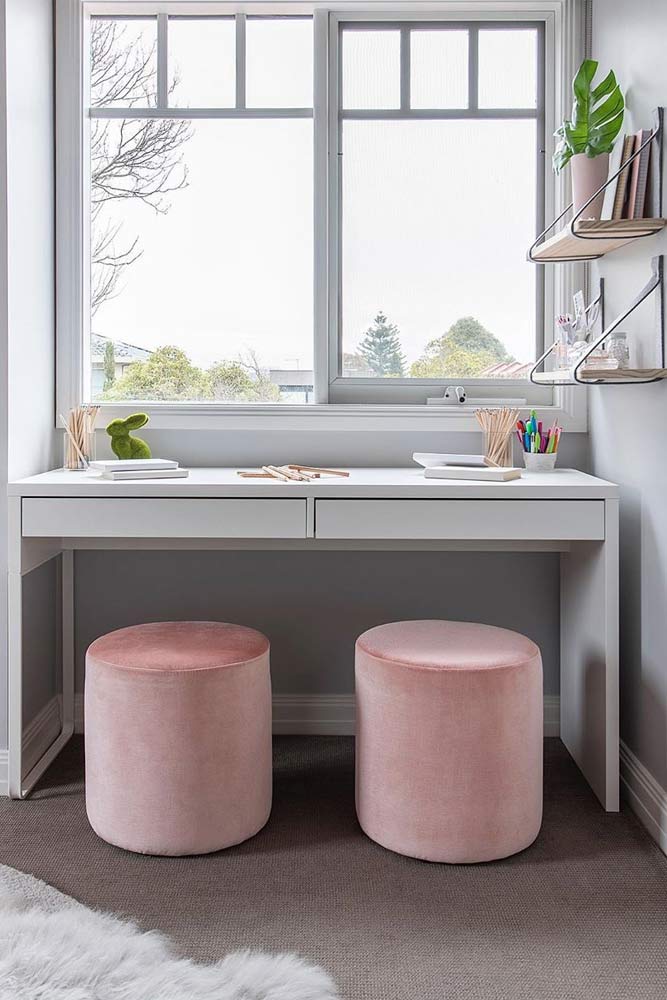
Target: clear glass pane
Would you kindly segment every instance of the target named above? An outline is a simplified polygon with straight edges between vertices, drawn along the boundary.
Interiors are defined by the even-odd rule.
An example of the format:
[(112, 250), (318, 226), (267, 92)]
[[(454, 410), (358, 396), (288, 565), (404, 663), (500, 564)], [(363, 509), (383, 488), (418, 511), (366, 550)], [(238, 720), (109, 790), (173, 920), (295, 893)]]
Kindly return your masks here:
[(411, 107), (419, 109), (464, 108), (468, 106), (468, 32), (456, 30), (412, 30), (411, 37)]
[(157, 83), (157, 18), (104, 18), (92, 17), (90, 28), (91, 57), (90, 70), (90, 102), (92, 107), (150, 107), (156, 105)]
[[(94, 399), (135, 399), (311, 402), (313, 377), (312, 274), (313, 248), (312, 225), (313, 128), (311, 120), (161, 120), (151, 122), (131, 120), (95, 122), (105, 130), (92, 135), (92, 190), (92, 394)], [(114, 166), (114, 155), (123, 141), (125, 164), (135, 162), (136, 170), (130, 180)], [(167, 145), (170, 151), (165, 159), (157, 153)]]
[(168, 61), (170, 105), (176, 107), (231, 107), (235, 105), (236, 95), (235, 66), (235, 22), (233, 18), (223, 19), (201, 18), (192, 19), (168, 18)]
[(537, 108), (537, 31), (533, 29), (513, 30), (498, 29), (494, 30), (479, 30), (479, 107), (484, 108)]
[(353, 30), (347, 29), (342, 32), (342, 107), (348, 109), (394, 109), (400, 107), (400, 33), (396, 30)]
[(272, 19), (248, 18), (246, 22), (246, 67), (247, 71), (246, 100), (248, 107), (276, 108), (293, 107), (310, 108), (313, 104), (313, 19), (287, 18)]
[(501, 374), (523, 377), (535, 356), (536, 270), (525, 259), (526, 248), (534, 237), (536, 202), (536, 125), (533, 120), (442, 121), (345, 121), (343, 130), (342, 315), (344, 376), (483, 377), (494, 365), (507, 364)]

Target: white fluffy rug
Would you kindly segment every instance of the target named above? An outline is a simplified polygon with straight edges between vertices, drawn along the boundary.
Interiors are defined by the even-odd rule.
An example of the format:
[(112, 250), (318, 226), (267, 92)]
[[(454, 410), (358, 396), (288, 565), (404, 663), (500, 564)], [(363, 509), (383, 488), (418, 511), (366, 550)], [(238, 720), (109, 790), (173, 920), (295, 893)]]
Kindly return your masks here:
[(175, 957), (168, 942), (157, 933), (144, 933), (131, 923), (89, 909), (37, 879), (0, 865), (0, 1000), (338, 1000), (338, 992), (325, 972), (289, 954), (275, 956), (254, 952), (234, 953), (214, 965), (203, 965)]

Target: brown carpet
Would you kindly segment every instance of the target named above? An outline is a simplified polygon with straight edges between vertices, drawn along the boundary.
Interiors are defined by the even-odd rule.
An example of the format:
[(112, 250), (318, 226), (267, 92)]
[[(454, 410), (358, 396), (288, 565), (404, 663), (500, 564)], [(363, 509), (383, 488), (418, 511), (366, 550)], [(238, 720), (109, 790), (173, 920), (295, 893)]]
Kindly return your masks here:
[(101, 842), (87, 825), (83, 796), (81, 739), (74, 739), (27, 802), (0, 799), (0, 861), (44, 880), (86, 904), (135, 919), (144, 928), (165, 931), (184, 954), (199, 960), (216, 960), (232, 949), (247, 947), (277, 951), (294, 950), (330, 970), (348, 1000), (646, 1000), (667, 998), (667, 862), (630, 813), (604, 814), (559, 741), (546, 742), (545, 820), (540, 838), (529, 850), (506, 861), (478, 866), (431, 865), (393, 855), (366, 839), (356, 825), (353, 801), (353, 741), (348, 738), (281, 737), (275, 740), (275, 806), (269, 825), (253, 841), (219, 854), (198, 858), (162, 859), (131, 855)]

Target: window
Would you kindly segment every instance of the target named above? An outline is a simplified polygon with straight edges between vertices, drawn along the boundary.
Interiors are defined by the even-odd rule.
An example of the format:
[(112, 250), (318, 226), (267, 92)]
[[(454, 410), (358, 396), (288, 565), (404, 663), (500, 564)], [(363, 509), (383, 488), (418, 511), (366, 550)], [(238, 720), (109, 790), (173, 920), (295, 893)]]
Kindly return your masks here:
[(230, 13), (226, 4), (206, 3), (190, 14), (186, 3), (142, 3), (136, 15), (108, 1), (82, 4), (83, 107), (79, 106), (82, 154), (78, 177), (81, 246), (74, 250), (67, 326), (76, 330), (78, 343), (60, 355), (70, 372), (62, 408), (78, 397), (113, 406), (195, 404), (422, 403), (452, 381), (470, 386), (470, 395), (551, 402), (550, 389), (530, 385), (527, 374), (542, 345), (545, 311), (545, 270), (525, 261), (526, 249), (543, 226), (545, 198), (545, 20), (447, 20), (445, 15), (403, 16), (298, 12), (287, 3), (274, 13)]
[(312, 399), (313, 175), (313, 18), (189, 17), (163, 15), (150, 18), (91, 17), (90, 24), (90, 396), (96, 401), (307, 402)]
[(401, 23), (349, 22), (339, 25), (340, 103), (337, 120), (340, 251), (336, 263), (338, 349), (333, 361), (338, 379), (413, 380), (525, 379), (534, 360), (542, 321), (542, 292), (538, 270), (526, 266), (525, 250), (541, 220), (543, 149), (542, 95), (538, 67), (542, 52), (541, 33), (537, 24), (429, 22)]

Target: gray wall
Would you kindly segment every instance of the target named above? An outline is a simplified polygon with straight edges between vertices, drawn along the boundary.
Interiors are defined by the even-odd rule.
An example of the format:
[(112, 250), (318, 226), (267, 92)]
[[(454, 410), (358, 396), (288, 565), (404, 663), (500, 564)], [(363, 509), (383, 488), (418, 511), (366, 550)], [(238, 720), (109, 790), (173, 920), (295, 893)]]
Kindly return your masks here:
[[(621, 484), (621, 737), (663, 787), (667, 787), (667, 469), (665, 458), (665, 429), (667, 425), (667, 382), (641, 387), (611, 387), (590, 389), (590, 441), (594, 473)], [(612, 66), (627, 94), (626, 132), (651, 127), (653, 107), (667, 104), (667, 3), (663, 0), (594, 0), (593, 54), (605, 72)], [(611, 255), (600, 262), (599, 273), (604, 274), (608, 318), (619, 313), (648, 279), (650, 255), (667, 252), (666, 234)], [(655, 312), (653, 303), (622, 328), (635, 332), (649, 364), (649, 343), (655, 336)]]

